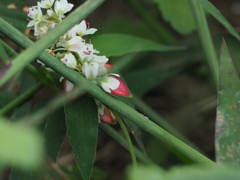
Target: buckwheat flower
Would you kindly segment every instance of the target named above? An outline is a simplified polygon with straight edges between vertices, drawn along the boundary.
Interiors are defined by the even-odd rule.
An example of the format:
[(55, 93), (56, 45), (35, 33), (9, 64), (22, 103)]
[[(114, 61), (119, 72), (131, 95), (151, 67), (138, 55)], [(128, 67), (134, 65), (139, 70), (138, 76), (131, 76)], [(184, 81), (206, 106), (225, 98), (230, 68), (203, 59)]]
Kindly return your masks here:
[(54, 2), (54, 0), (42, 0), (40, 3), (40, 7), (47, 9), (50, 9), (52, 6)]
[(76, 58), (70, 53), (67, 54), (63, 57), (65, 58), (60, 59), (62, 63), (63, 62), (67, 67), (73, 68), (71, 69), (76, 69), (77, 63)]
[(82, 71), (86, 78), (90, 80), (93, 80), (97, 77), (98, 73), (99, 64), (97, 62), (93, 62), (87, 63), (89, 62), (84, 62), (82, 67)]
[(100, 85), (103, 89), (105, 91), (111, 94), (116, 95), (130, 97), (132, 96), (125, 82), (121, 79), (120, 79), (118, 74), (111, 74), (109, 75), (104, 77), (98, 81)]
[(74, 5), (70, 3), (69, 4), (67, 0), (61, 0), (59, 1), (55, 1), (54, 8), (55, 13), (61, 18), (61, 17), (65, 17), (62, 15), (68, 12), (72, 9)]
[(92, 80), (96, 78), (97, 76), (101, 76), (106, 75), (107, 70), (106, 69), (104, 66), (105, 64), (108, 60), (109, 59), (104, 56), (88, 55), (84, 57), (84, 59), (80, 60), (83, 62), (82, 71), (86, 78)]
[(85, 43), (84, 43), (82, 38), (78, 36), (77, 36), (75, 37), (74, 37), (68, 41), (64, 44), (62, 44), (63, 46), (64, 47), (68, 50), (76, 52), (79, 52), (85, 45)]
[(81, 59), (84, 61), (84, 58), (87, 57), (89, 58), (90, 56), (96, 54), (94, 53), (99, 53), (99, 51), (98, 51), (95, 49), (94, 49), (92, 44), (87, 44), (78, 52)]
[(90, 23), (88, 23), (84, 20), (82, 20), (80, 24), (79, 24), (74, 27), (76, 31), (76, 34), (80, 36), (82, 36), (90, 34), (93, 34), (98, 30), (94, 28), (90, 28), (86, 26)]
[(30, 20), (30, 21), (27, 26), (27, 27), (31, 27), (34, 26), (34, 35), (37, 36), (39, 35), (39, 28), (40, 30), (41, 26), (39, 26), (39, 23), (44, 21), (44, 16), (43, 18), (42, 12), (40, 6), (40, 4), (39, 1), (37, 6), (33, 6), (28, 9), (27, 14), (32, 20)]

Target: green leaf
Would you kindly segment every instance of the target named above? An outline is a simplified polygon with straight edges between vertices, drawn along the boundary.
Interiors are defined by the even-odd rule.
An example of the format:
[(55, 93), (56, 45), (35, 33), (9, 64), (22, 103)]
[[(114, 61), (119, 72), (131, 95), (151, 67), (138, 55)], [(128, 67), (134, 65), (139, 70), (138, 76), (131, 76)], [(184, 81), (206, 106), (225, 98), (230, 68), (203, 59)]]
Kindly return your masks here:
[(236, 31), (232, 26), (219, 11), (208, 1), (206, 0), (200, 0), (196, 1), (198, 2), (213, 16), (230, 32), (233, 36), (239, 40), (240, 40), (240, 36), (239, 35)]
[(43, 132), (45, 140), (45, 142), (46, 150), (48, 154), (52, 159), (55, 162), (61, 147), (64, 137), (66, 133), (66, 127), (64, 109), (62, 108), (54, 112), (47, 118)]
[(166, 51), (179, 50), (183, 50), (184, 48), (185, 47), (168, 46), (146, 39), (128, 35), (120, 34), (105, 34), (103, 35), (98, 35), (94, 36), (94, 39), (93, 44), (96, 49), (99, 50), (101, 55), (104, 55), (108, 57), (113, 56), (120, 56), (130, 52), (147, 51)]
[(10, 165), (11, 164), (14, 166), (24, 170), (36, 168), (42, 160), (42, 156), (43, 148), (42, 139), (38, 133), (33, 129), (29, 127), (25, 127), (12, 123), (8, 122), (3, 118), (1, 116), (0, 121), (0, 134), (1, 132), (0, 141), (1, 146), (0, 151), (0, 160), (1, 158), (0, 164), (2, 165), (6, 164)]
[(171, 26), (177, 31), (182, 34), (188, 34), (195, 30), (196, 28), (196, 24), (195, 24), (193, 16), (189, 2), (189, 0), (151, 0), (157, 4), (159, 9), (162, 14), (164, 19), (169, 22), (170, 22)]
[(9, 9), (5, 7), (1, 6), (0, 7), (0, 17), (2, 18), (17, 29), (22, 32), (24, 32), (26, 28), (28, 21), (26, 19), (27, 17), (25, 13), (15, 9)]
[(82, 175), (85, 180), (90, 180), (91, 175), (94, 161), (95, 157), (97, 140), (98, 130), (98, 112), (97, 107), (93, 99), (85, 96), (82, 96), (71, 104), (66, 103), (64, 106), (65, 110), (65, 115), (68, 135), (69, 135), (71, 145), (72, 145), (74, 152), (75, 159), (77, 163)]
[(240, 106), (240, 83), (238, 75), (233, 65), (232, 60), (228, 51), (227, 46), (224, 40), (223, 40), (221, 49), (219, 73), (219, 81), (218, 102), (216, 124), (216, 128), (215, 132), (216, 132), (215, 138), (216, 144), (216, 155), (217, 163), (221, 164), (226, 163), (236, 166), (240, 166), (240, 155), (239, 146), (240, 138), (239, 140), (240, 130), (238, 126), (240, 122), (239, 110)]

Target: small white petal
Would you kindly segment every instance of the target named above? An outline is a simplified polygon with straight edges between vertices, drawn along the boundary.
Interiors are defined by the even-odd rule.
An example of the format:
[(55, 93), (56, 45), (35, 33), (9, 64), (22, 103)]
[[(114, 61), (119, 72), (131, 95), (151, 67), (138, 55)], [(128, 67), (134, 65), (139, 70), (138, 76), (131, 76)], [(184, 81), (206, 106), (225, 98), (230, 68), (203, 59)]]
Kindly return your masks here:
[(70, 53), (68, 54), (67, 54), (64, 56), (65, 57), (60, 60), (66, 65), (66, 66), (71, 68), (74, 69), (76, 68), (77, 64), (75, 57)]

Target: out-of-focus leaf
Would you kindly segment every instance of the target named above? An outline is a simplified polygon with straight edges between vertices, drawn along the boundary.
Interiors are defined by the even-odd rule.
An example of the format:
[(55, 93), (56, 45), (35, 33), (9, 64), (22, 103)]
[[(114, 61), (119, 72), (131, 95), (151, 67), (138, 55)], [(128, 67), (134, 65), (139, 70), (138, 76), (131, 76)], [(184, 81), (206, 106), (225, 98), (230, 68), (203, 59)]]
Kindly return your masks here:
[(0, 6), (1, 5), (5, 5), (6, 7), (10, 5), (15, 5), (16, 8), (19, 8), (25, 5), (26, 5), (26, 1), (16, 0), (10, 0), (12, 1), (6, 0), (1, 0)]
[(189, 0), (151, 0), (156, 3), (163, 16), (166, 21), (169, 21), (173, 28), (182, 34), (188, 34), (195, 30), (196, 29), (196, 25), (194, 21), (193, 14), (190, 7)]
[(98, 131), (98, 112), (97, 107), (93, 99), (85, 96), (83, 96), (73, 102), (73, 104), (66, 103), (64, 106), (65, 110), (65, 116), (66, 120), (67, 130), (70, 140), (70, 142), (73, 148), (74, 152), (75, 159), (83, 177), (86, 180), (90, 180), (91, 175), (96, 151), (96, 147)]
[(29, 171), (25, 172), (21, 171), (22, 170), (12, 168), (10, 176), (10, 180), (38, 180), (38, 179), (34, 173), (32, 172), (34, 171)]
[(7, 63), (8, 61), (8, 57), (7, 53), (4, 48), (3, 44), (0, 42), (0, 60), (1, 58), (3, 62)]
[(47, 118), (43, 131), (45, 142), (46, 150), (48, 154), (52, 159), (55, 163), (56, 161), (56, 159), (61, 147), (66, 131), (65, 114), (63, 108), (60, 109), (54, 112)]
[(220, 60), (219, 75), (219, 81), (218, 102), (216, 124), (216, 128), (215, 132), (216, 132), (215, 138), (216, 150), (216, 159), (218, 164), (227, 163), (236, 166), (240, 166), (240, 150), (239, 146), (240, 138), (239, 140), (240, 131), (239, 127), (240, 121), (240, 115), (239, 117), (240, 109), (240, 83), (238, 75), (233, 65), (232, 60), (228, 51), (227, 46), (223, 39), (221, 50)]
[(0, 105), (0, 110), (2, 108), (11, 101), (15, 98), (16, 98), (16, 94), (12, 92), (5, 92), (1, 91), (0, 94), (0, 100), (1, 98)]
[(173, 70), (168, 72), (164, 72), (162, 73), (158, 71), (160, 70), (144, 69), (140, 69), (131, 72), (126, 75), (125, 78), (130, 90), (135, 94), (140, 97), (144, 95), (144, 94), (155, 86), (169, 77), (173, 76), (174, 75), (178, 72), (177, 70)]
[(26, 28), (28, 21), (26, 19), (27, 17), (25, 13), (15, 9), (9, 9), (5, 7), (1, 6), (0, 7), (0, 17), (2, 18), (17, 29), (23, 33)]
[(1, 80), (10, 68), (12, 65), (11, 61), (10, 63), (5, 64), (4, 66), (0, 68), (0, 78)]
[(199, 3), (213, 16), (230, 32), (233, 36), (239, 40), (240, 40), (240, 36), (239, 35), (236, 31), (232, 26), (219, 11), (207, 0), (198, 0)]
[[(152, 29), (143, 22), (141, 21), (136, 21), (135, 19), (131, 19), (128, 17), (122, 17), (118, 15), (119, 16), (114, 16), (108, 19), (106, 23), (104, 23), (102, 29), (101, 27), (101, 32), (104, 34), (115, 33), (122, 34), (126, 34), (135, 36), (143, 38), (150, 39), (156, 41), (159, 37), (154, 33), (149, 33)], [(129, 27), (127, 28), (121, 28), (123, 27)]]
[(1, 146), (0, 151), (0, 160), (1, 158), (0, 164), (4, 165), (5, 164), (12, 164), (12, 165), (21, 169), (32, 169), (37, 167), (41, 161), (42, 160), (42, 156), (43, 148), (42, 139), (38, 133), (33, 129), (29, 127), (25, 127), (12, 123), (6, 121), (5, 119), (1, 118), (0, 121), (0, 133), (1, 131), (0, 142)]
[(184, 47), (168, 46), (146, 39), (128, 35), (120, 34), (105, 34), (103, 35), (98, 35), (94, 36), (94, 39), (93, 44), (96, 49), (99, 50), (101, 55), (104, 55), (108, 57), (113, 56), (118, 56), (123, 55), (130, 52), (147, 51), (165, 51), (182, 50), (186, 48)]
[(214, 179), (221, 180), (238, 180), (240, 176), (240, 172), (234, 167), (230, 167), (222, 168), (218, 167), (214, 168), (193, 166), (178, 167), (174, 168), (169, 171), (165, 171), (160, 168), (156, 166), (139, 166), (138, 168), (134, 169), (128, 169), (128, 180), (147, 180), (145, 179), (152, 180), (204, 180), (216, 180)]

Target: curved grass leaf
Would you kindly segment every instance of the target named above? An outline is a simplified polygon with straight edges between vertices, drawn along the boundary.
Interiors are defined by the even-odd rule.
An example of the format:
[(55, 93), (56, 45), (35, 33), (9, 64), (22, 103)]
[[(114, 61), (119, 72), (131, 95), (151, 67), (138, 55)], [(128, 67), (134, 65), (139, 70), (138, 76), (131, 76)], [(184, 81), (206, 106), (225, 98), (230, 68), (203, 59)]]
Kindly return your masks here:
[(104, 55), (108, 57), (113, 56), (120, 56), (130, 52), (147, 51), (168, 51), (179, 50), (183, 50), (185, 47), (168, 46), (146, 39), (133, 36), (129, 35), (119, 34), (103, 34), (105, 35), (100, 35), (94, 36), (94, 39), (93, 44), (96, 49), (99, 50), (101, 55)]
[(195, 24), (193, 16), (189, 2), (189, 0), (151, 0), (156, 3), (157, 3), (159, 9), (163, 16), (166, 21), (170, 22), (170, 23), (175, 30), (182, 34), (188, 34), (195, 30), (196, 28), (196, 24)]
[(233, 36), (239, 40), (240, 40), (240, 36), (239, 35), (236, 31), (232, 26), (219, 11), (207, 0), (199, 0), (196, 2), (198, 2), (213, 16), (230, 32)]
[(98, 112), (97, 107), (93, 99), (85, 96), (82, 96), (73, 102), (73, 104), (66, 103), (64, 106), (65, 110), (65, 115), (68, 135), (69, 135), (71, 146), (73, 147), (75, 159), (82, 175), (85, 180), (90, 180), (91, 175), (94, 161), (95, 157), (97, 140), (98, 130)]
[(233, 65), (232, 60), (228, 51), (227, 46), (223, 39), (221, 50), (220, 61), (219, 78), (218, 105), (217, 109), (216, 128), (215, 133), (216, 131), (215, 139), (216, 143), (216, 159), (218, 164), (227, 163), (236, 166), (240, 166), (240, 150), (239, 145), (240, 139), (239, 134), (240, 136), (240, 128), (239, 130), (240, 118), (239, 114), (240, 112), (240, 83), (238, 75)]

